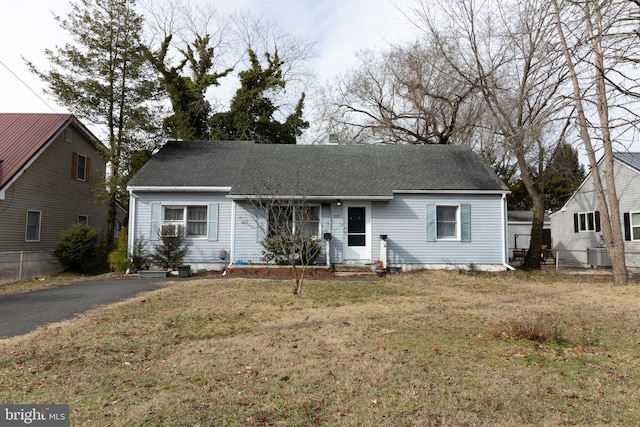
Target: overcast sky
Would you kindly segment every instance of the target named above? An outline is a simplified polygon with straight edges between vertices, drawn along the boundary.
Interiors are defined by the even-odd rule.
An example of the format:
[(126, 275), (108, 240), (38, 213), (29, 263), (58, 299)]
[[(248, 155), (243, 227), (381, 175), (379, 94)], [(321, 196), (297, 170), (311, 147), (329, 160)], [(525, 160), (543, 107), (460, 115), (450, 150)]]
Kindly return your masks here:
[[(275, 20), (286, 31), (299, 38), (316, 42), (317, 57), (313, 65), (321, 81), (330, 79), (337, 73), (345, 71), (353, 64), (355, 52), (368, 48), (384, 47), (390, 42), (413, 39), (414, 30), (393, 4), (397, 3), (408, 7), (415, 0), (358, 0), (234, 0), (233, 5), (262, 17)], [(0, 52), (0, 112), (67, 112), (64, 108), (42, 93), (43, 85), (39, 79), (27, 70), (22, 56), (33, 62), (41, 69), (47, 70), (49, 66), (44, 55), (45, 49), (65, 44), (69, 37), (52, 17), (52, 11), (64, 18), (70, 10), (70, 2), (66, 0), (4, 0), (0, 6), (0, 38), (2, 45)]]

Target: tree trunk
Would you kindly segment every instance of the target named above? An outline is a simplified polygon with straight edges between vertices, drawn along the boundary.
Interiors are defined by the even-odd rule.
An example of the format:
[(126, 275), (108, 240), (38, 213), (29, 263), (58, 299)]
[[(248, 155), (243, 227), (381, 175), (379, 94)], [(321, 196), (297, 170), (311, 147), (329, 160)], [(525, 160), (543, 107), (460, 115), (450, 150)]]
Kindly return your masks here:
[(527, 255), (524, 260), (522, 267), (525, 269), (538, 269), (542, 268), (540, 264), (541, 258), (542, 238), (544, 222), (544, 199), (542, 203), (534, 201), (534, 205), (529, 250)]
[[(577, 116), (577, 122), (581, 138), (585, 146), (598, 203), (598, 209), (600, 213), (601, 228), (611, 261), (614, 284), (625, 284), (628, 279), (624, 253), (624, 244), (620, 220), (618, 200), (616, 195), (613, 171), (613, 154), (609, 132), (610, 128), (606, 90), (604, 82), (604, 60), (602, 48), (602, 34), (594, 34), (594, 25), (588, 12), (588, 8), (584, 10), (585, 14), (584, 18), (587, 25), (595, 59), (596, 91), (596, 101), (602, 135), (604, 151), (604, 174), (607, 184), (606, 193), (601, 177), (600, 169), (595, 155), (595, 151), (589, 131), (591, 125), (588, 120), (583, 101), (583, 89), (580, 82), (580, 77), (576, 70), (569, 46), (564, 33), (560, 11), (557, 0), (551, 0), (555, 10), (556, 25), (573, 88), (573, 93)], [(598, 14), (597, 18), (601, 20), (602, 16)]]

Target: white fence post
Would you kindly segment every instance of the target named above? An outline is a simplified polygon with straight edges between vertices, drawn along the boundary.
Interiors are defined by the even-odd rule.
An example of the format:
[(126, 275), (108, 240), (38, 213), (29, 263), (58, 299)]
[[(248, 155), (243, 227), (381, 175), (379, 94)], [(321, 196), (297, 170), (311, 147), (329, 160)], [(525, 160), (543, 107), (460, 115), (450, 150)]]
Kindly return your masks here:
[(23, 268), (24, 250), (20, 251), (19, 268), (19, 275), (18, 280), (21, 281), (22, 281), (23, 275)]

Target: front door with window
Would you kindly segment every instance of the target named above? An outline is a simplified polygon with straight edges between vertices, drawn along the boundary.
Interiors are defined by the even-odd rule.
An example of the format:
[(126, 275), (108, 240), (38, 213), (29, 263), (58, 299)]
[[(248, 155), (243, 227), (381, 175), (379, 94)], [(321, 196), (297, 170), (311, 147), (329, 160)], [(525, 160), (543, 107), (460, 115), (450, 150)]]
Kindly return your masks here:
[(344, 259), (346, 261), (357, 261), (370, 262), (371, 260), (370, 211), (370, 205), (360, 204), (345, 204), (345, 222)]

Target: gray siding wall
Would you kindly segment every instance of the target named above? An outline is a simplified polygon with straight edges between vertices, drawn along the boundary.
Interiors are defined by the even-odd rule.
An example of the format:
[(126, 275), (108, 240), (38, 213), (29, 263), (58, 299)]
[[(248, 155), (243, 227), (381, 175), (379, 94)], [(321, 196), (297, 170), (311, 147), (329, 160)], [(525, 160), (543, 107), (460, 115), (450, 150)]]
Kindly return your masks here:
[(245, 202), (237, 202), (235, 212), (236, 214), (234, 220), (235, 232), (234, 251), (232, 261), (260, 262), (262, 248), (261, 241), (263, 237), (265, 225), (264, 221), (251, 203)]
[[(551, 215), (551, 228), (554, 249), (560, 251), (559, 257), (586, 263), (587, 259), (586, 250), (588, 248), (604, 246), (604, 242), (600, 232), (592, 231), (574, 232), (574, 214), (584, 212), (590, 212), (598, 210), (598, 203), (592, 178), (590, 174), (582, 185), (561, 211), (556, 212)], [(621, 223), (624, 227), (623, 216), (625, 212), (640, 212), (640, 173), (617, 161), (616, 160), (614, 168), (617, 194), (620, 202)], [(625, 241), (625, 249), (627, 253), (627, 266), (640, 267), (640, 256), (632, 254), (640, 252), (640, 241)], [(601, 172), (602, 179), (604, 184), (604, 177)]]
[[(105, 162), (90, 142), (89, 143), (77, 129), (73, 128), (71, 142), (65, 142), (64, 130), (6, 192), (4, 200), (0, 200), (0, 251), (50, 251), (54, 249), (61, 232), (77, 221), (78, 215), (88, 216), (89, 225), (102, 230), (106, 230), (107, 207), (95, 205), (95, 189), (104, 182)], [(84, 182), (71, 178), (73, 152), (81, 153), (91, 159), (89, 182)], [(25, 234), (27, 210), (41, 211), (40, 242), (25, 242)]]
[[(393, 265), (403, 265), (412, 264), (420, 266), (433, 265), (445, 266), (450, 265), (463, 266), (487, 264), (500, 265), (504, 259), (502, 198), (498, 195), (428, 195), (397, 194), (393, 201), (371, 203), (372, 238), (371, 262), (380, 257), (380, 234), (387, 234), (388, 264)], [(155, 203), (166, 205), (181, 205), (218, 203), (219, 208), (218, 225), (218, 239), (215, 243), (204, 239), (186, 239), (185, 243), (191, 248), (185, 262), (193, 264), (219, 262), (219, 250), (232, 251), (230, 261), (260, 262), (262, 248), (261, 241), (263, 234), (258, 222), (263, 221), (250, 203), (230, 201), (221, 193), (137, 193), (130, 203), (135, 204), (135, 213), (131, 216), (134, 238), (149, 239), (151, 227), (151, 206)], [(427, 207), (429, 203), (453, 205), (469, 204), (471, 208), (471, 238), (470, 242), (454, 241), (442, 241), (428, 242), (426, 228)], [(341, 263), (343, 259), (343, 244), (344, 238), (343, 207), (333, 203), (321, 209), (321, 235), (328, 231), (332, 233), (330, 255), (332, 263)], [(324, 251), (317, 263), (324, 264)]]
[[(262, 221), (254, 206), (247, 202), (236, 202), (235, 229), (235, 235), (233, 261), (239, 260), (243, 261), (260, 262), (263, 248), (261, 244), (263, 224), (261, 227), (257, 222)], [(309, 201), (308, 204), (320, 204), (320, 233), (319, 238), (323, 238), (325, 232), (333, 233), (330, 250), (331, 263), (342, 263), (342, 207), (338, 207), (335, 202), (331, 204), (324, 202)], [(325, 244), (322, 239), (322, 253), (317, 260), (317, 264), (326, 264)]]
[(152, 204), (169, 205), (203, 205), (218, 204), (218, 215), (217, 240), (210, 240), (206, 237), (198, 238), (185, 238), (184, 244), (190, 248), (184, 260), (185, 263), (196, 264), (218, 264), (224, 262), (220, 257), (220, 253), (223, 249), (229, 253), (231, 249), (231, 213), (232, 201), (226, 198), (224, 193), (180, 193), (140, 192), (130, 199), (131, 208), (130, 223), (130, 237), (129, 246), (132, 247), (132, 242), (141, 239), (147, 240), (152, 245), (158, 242), (152, 239)]
[[(502, 264), (504, 252), (502, 241), (503, 220), (502, 200), (499, 195), (436, 195), (396, 194), (393, 201), (372, 203), (373, 260), (379, 258), (379, 235), (387, 234), (388, 263), (392, 265), (397, 264), (434, 264), (443, 265)], [(471, 242), (451, 241), (427, 242), (426, 229), (426, 207), (428, 203), (457, 205), (467, 203), (471, 205)]]

